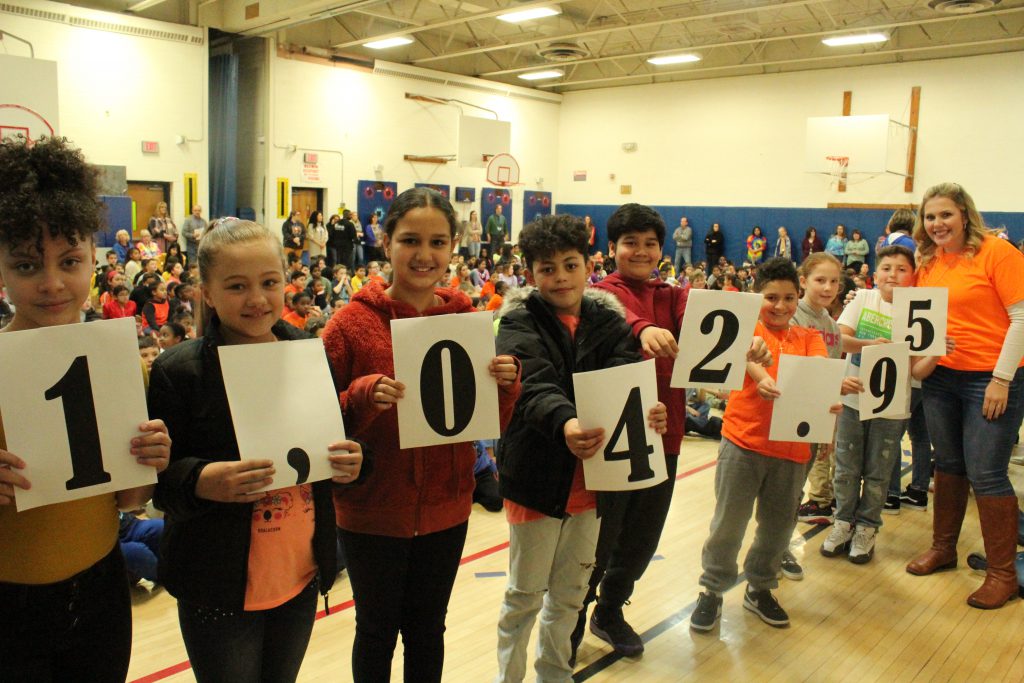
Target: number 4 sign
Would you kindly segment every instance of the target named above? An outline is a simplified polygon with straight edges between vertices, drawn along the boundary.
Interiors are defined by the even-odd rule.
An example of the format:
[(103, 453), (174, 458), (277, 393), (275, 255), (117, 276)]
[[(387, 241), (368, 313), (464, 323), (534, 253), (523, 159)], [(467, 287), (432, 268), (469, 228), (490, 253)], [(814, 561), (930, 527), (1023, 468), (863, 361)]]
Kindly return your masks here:
[(583, 429), (605, 428), (605, 441), (594, 456), (583, 461), (586, 488), (593, 491), (635, 490), (654, 486), (667, 479), (667, 469), (661, 436), (648, 425), (648, 414), (658, 401), (655, 364), (653, 360), (573, 375), (578, 420)]
[(899, 342), (905, 341), (910, 343), (910, 356), (942, 356), (946, 354), (945, 338), (947, 329), (948, 303), (948, 289), (941, 287), (899, 287), (893, 289), (893, 301), (892, 340)]
[(742, 388), (746, 369), (746, 359), (763, 299), (761, 295), (707, 290), (690, 290), (678, 343), (680, 350), (673, 368), (671, 386), (732, 390)]
[(0, 334), (0, 414), (3, 418), (8, 450), (26, 461), (25, 476), (32, 484), (29, 490), (14, 489), (18, 511), (156, 483), (156, 469), (138, 464), (130, 451), (130, 441), (139, 434), (137, 426), (148, 419), (142, 371), (139, 362), (134, 318), (127, 318), (83, 324), (66, 325)]
[(489, 364), (496, 354), (492, 313), (480, 312), (391, 320), (395, 379), (405, 384), (405, 396), (396, 404), (401, 448), (411, 448), (500, 437), (500, 431), (497, 383), (489, 372)]

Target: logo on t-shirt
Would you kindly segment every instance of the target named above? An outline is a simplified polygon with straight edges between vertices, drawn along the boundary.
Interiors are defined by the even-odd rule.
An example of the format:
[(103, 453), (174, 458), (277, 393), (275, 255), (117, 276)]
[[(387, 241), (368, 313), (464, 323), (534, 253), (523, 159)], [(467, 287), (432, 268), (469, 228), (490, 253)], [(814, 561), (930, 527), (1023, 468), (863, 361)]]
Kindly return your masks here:
[[(864, 308), (858, 321), (855, 333), (855, 337), (859, 339), (873, 339), (882, 338), (891, 339), (892, 318), (875, 310)], [(861, 353), (851, 355), (851, 363), (855, 366), (860, 367)]]

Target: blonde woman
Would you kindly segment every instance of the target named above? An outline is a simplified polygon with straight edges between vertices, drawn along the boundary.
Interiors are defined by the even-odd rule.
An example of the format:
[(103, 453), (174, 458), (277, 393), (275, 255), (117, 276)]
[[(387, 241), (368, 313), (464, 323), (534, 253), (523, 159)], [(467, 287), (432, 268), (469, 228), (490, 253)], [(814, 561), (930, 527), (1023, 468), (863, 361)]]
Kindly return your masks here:
[(160, 253), (165, 252), (167, 243), (178, 243), (179, 233), (177, 227), (168, 213), (168, 206), (166, 202), (158, 202), (155, 215), (150, 218), (147, 228), (159, 248)]

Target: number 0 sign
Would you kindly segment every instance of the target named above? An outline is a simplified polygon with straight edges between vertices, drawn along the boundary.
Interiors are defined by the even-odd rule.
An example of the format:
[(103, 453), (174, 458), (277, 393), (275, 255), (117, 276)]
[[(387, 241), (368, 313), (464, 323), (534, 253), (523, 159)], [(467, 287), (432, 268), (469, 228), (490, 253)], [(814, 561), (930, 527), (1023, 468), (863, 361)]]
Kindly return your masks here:
[(394, 356), (395, 379), (405, 385), (405, 396), (396, 404), (401, 448), (410, 448), (495, 438), (500, 436), (497, 384), (489, 373), (489, 364), (496, 354), (492, 313), (480, 312), (393, 320), (391, 324)]
[(893, 298), (892, 341), (897, 342), (910, 342), (910, 356), (942, 356), (946, 354), (945, 341), (947, 328), (948, 304), (948, 289), (941, 287), (899, 287), (893, 289)]
[(864, 346), (861, 352), (860, 378), (865, 390), (859, 397), (859, 412), (861, 420), (877, 418), (897, 418), (904, 417), (909, 413), (910, 389), (910, 344), (906, 342)]
[(574, 373), (573, 378), (578, 420), (584, 429), (605, 428), (605, 442), (594, 456), (583, 461), (586, 486), (589, 490), (600, 491), (631, 490), (646, 488), (659, 484), (667, 479), (667, 469), (661, 436), (648, 426), (648, 413), (658, 401), (655, 363), (653, 359), (644, 362), (590, 372)]
[(144, 383), (138, 357), (135, 323), (131, 318), (81, 324), (60, 326), (0, 334), (0, 414), (3, 418), (8, 450), (26, 461), (24, 474), (33, 486), (28, 490), (15, 489), (18, 511), (155, 483), (156, 470), (139, 464), (130, 453), (130, 440), (139, 434), (137, 426), (148, 419)]
[(746, 354), (749, 348), (762, 302), (762, 295), (708, 290), (690, 290), (678, 343), (680, 350), (674, 365), (671, 386), (732, 390), (742, 388), (746, 369)]

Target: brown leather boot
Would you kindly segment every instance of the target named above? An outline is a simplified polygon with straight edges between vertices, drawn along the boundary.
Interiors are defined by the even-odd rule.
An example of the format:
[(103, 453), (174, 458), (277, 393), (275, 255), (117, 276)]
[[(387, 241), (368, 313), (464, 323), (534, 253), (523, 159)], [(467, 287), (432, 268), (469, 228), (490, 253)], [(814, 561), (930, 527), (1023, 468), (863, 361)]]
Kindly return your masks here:
[(956, 568), (957, 560), (956, 547), (966, 509), (969, 485), (966, 477), (935, 471), (935, 487), (933, 503), (933, 540), (932, 547), (907, 565), (906, 572), (920, 576), (927, 575), (939, 570)]
[(967, 601), (970, 606), (982, 609), (996, 609), (1003, 606), (1007, 601), (1017, 597), (1018, 585), (1015, 565), (1016, 551), (1016, 539), (1018, 523), (1018, 508), (1016, 496), (977, 496), (977, 502), (988, 564), (986, 579), (982, 586), (969, 597)]

